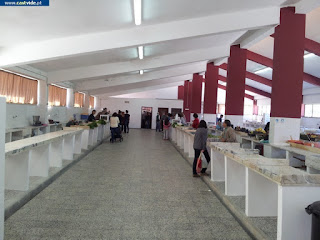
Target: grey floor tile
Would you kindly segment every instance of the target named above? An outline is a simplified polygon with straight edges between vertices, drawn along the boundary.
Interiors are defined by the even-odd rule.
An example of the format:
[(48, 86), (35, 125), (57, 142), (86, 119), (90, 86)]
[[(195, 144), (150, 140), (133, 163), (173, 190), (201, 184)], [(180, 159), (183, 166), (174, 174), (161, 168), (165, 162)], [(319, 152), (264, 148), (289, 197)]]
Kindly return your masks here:
[[(251, 239), (248, 235), (208, 188), (206, 184), (200, 179), (192, 178), (190, 166), (168, 141), (163, 141), (160, 134), (147, 130), (132, 130), (129, 135), (124, 135), (124, 142), (112, 144), (106, 141), (87, 156), (75, 165), (5, 222), (5, 239), (23, 240), (40, 239), (104, 239), (158, 239), (162, 240), (169, 239)], [(38, 179), (31, 180), (36, 183)], [(12, 193), (8, 192), (8, 197)]]

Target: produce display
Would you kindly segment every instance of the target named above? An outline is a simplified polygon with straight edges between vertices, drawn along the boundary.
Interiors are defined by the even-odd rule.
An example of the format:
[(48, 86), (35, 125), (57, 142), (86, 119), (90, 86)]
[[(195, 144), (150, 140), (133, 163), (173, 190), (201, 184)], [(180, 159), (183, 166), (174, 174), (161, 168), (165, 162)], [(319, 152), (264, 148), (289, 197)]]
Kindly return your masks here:
[(87, 125), (88, 126), (90, 127), (90, 129), (94, 129), (94, 128), (98, 127), (98, 126), (97, 122), (93, 122)]
[(220, 139), (222, 137), (217, 135), (208, 134), (208, 138), (215, 138)]
[(265, 130), (261, 128), (257, 128), (257, 130), (256, 128), (254, 132), (257, 134), (259, 133), (266, 134), (266, 131)]
[(106, 121), (102, 119), (101, 119), (97, 122), (102, 125), (106, 125)]

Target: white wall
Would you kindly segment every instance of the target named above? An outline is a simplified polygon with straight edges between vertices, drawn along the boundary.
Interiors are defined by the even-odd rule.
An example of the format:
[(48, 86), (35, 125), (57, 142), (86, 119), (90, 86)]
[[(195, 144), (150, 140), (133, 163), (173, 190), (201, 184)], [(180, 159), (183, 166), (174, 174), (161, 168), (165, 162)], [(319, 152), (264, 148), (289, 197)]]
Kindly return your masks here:
[(119, 110), (123, 111), (128, 110), (130, 115), (131, 115), (130, 120), (130, 128), (141, 128), (141, 107), (152, 107), (153, 109), (152, 118), (153, 116), (152, 124), (152, 128), (155, 129), (156, 113), (157, 115), (158, 108), (169, 108), (169, 112), (171, 112), (171, 108), (183, 108), (183, 100), (171, 100), (149, 99), (140, 99), (120, 98), (110, 98), (106, 99), (101, 99), (100, 103), (102, 108), (106, 107), (111, 110), (111, 113), (116, 112)]
[(171, 88), (167, 88), (155, 90), (146, 91), (137, 93), (127, 94), (122, 95), (114, 96), (114, 98), (133, 98), (156, 99), (177, 99), (178, 97), (178, 87), (169, 87)]
[(3, 124), (6, 120), (6, 107), (5, 98), (0, 98), (0, 111), (1, 113), (0, 118), (0, 122), (2, 123), (0, 127), (0, 239), (4, 239), (4, 188), (5, 170), (4, 172), (5, 166), (5, 125)]

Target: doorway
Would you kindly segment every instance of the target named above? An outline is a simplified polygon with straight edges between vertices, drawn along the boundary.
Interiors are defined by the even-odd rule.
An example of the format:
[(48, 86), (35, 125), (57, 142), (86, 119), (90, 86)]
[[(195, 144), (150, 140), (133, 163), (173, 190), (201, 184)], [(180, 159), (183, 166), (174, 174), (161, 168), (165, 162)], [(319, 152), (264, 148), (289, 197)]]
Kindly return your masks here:
[(182, 113), (182, 109), (180, 108), (173, 108), (171, 109), (171, 113), (173, 117), (174, 119), (176, 115), (180, 113)]
[(141, 110), (141, 128), (147, 129), (151, 129), (152, 127), (152, 107), (142, 107)]
[(159, 111), (160, 116), (166, 115), (167, 116), (169, 112), (169, 109), (167, 108), (158, 108), (158, 113)]

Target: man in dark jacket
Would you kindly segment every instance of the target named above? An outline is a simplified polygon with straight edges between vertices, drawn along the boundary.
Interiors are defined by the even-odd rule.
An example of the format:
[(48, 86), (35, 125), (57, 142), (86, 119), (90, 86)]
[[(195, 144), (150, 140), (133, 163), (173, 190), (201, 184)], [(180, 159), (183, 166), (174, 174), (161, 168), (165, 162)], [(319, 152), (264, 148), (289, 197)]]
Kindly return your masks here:
[(91, 114), (90, 114), (88, 118), (88, 122), (94, 122), (95, 120), (95, 116), (94, 115), (96, 114), (96, 110), (93, 110)]

